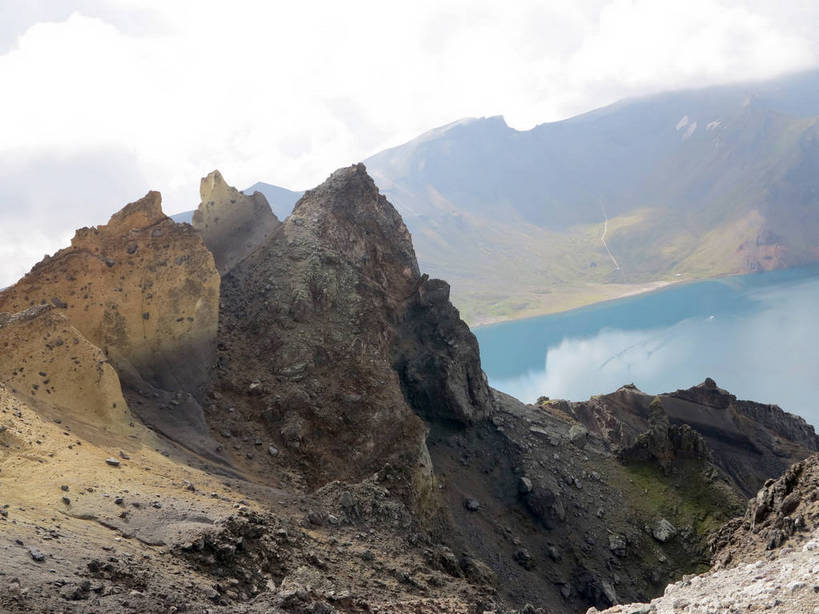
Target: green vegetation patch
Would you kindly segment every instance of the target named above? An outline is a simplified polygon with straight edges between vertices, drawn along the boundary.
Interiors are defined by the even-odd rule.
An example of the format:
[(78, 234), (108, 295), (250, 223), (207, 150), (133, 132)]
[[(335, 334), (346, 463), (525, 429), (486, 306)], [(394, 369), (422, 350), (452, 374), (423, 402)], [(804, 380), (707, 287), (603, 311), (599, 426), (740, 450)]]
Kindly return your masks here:
[(624, 493), (629, 493), (629, 501), (633, 510), (650, 523), (663, 516), (678, 528), (691, 528), (700, 536), (704, 538), (713, 531), (719, 528), (728, 520), (742, 513), (743, 503), (738, 495), (710, 469), (703, 467), (701, 462), (690, 460), (677, 460), (671, 475), (665, 475), (656, 464), (646, 462), (621, 465), (621, 485)]

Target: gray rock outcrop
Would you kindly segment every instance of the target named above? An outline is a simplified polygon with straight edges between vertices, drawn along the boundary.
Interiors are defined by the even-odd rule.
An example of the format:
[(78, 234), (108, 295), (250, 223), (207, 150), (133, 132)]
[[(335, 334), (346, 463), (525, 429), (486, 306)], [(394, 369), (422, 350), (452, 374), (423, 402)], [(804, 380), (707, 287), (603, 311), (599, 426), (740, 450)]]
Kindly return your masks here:
[(215, 170), (200, 180), (201, 202), (193, 215), (192, 225), (202, 236), (206, 246), (213, 253), (217, 268), (223, 276), (251, 252), (267, 241), (274, 230), (280, 226), (280, 222), (272, 211), (264, 195), (257, 191), (248, 196), (227, 184), (219, 171)]

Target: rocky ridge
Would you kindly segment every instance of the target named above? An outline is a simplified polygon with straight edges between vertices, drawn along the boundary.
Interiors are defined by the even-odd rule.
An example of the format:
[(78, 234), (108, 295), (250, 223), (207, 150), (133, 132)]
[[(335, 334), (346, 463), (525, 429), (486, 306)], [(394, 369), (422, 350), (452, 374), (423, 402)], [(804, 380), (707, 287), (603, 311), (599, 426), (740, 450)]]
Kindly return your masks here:
[[(360, 164), (339, 170), (299, 201), (291, 215), (220, 277), (199, 233), (164, 217), (155, 192), (115, 214), (107, 226), (79, 231), (71, 247), (44, 261), (16, 286), (0, 294), (10, 313), (0, 316), (0, 343), (12, 349), (0, 368), (0, 524), (0, 546), (7, 562), (0, 574), (0, 608), (13, 612), (50, 611), (401, 612), (576, 612), (655, 597), (669, 581), (705, 568), (710, 554), (706, 535), (742, 510), (740, 470), (749, 469), (752, 480), (771, 478), (782, 464), (808, 455), (814, 432), (777, 408), (738, 401), (711, 383), (654, 399), (631, 387), (580, 404), (552, 400), (529, 406), (487, 387), (476, 341), (449, 300), (449, 285), (421, 274), (406, 225)], [(69, 375), (83, 386), (110, 363), (133, 417), (120, 407), (113, 378), (102, 389), (99, 413), (80, 413), (57, 398)], [(70, 334), (83, 349), (81, 371), (72, 371), (75, 354), (59, 354)], [(161, 377), (137, 361), (145, 347), (164, 361)], [(173, 319), (174, 309), (205, 309), (210, 317)], [(207, 341), (201, 354), (188, 354), (188, 334)], [(159, 324), (139, 337), (135, 316)], [(189, 332), (160, 339), (174, 322)], [(146, 319), (137, 289), (153, 306)], [(215, 237), (230, 218), (213, 219)], [(218, 332), (212, 300), (218, 291)], [(726, 462), (732, 450), (740, 465)]]
[(193, 214), (191, 225), (202, 235), (205, 244), (213, 255), (218, 270), (223, 275), (229, 271), (252, 251), (266, 242), (270, 235), (280, 223), (271, 209), (264, 195), (257, 191), (249, 196), (228, 185), (219, 171), (215, 170), (200, 180), (201, 203)]
[(785, 412), (777, 406), (739, 400), (708, 378), (703, 383), (686, 390), (680, 390), (655, 397), (644, 393), (632, 385), (623, 386), (614, 393), (594, 397), (587, 402), (559, 404), (560, 409), (570, 414), (592, 433), (598, 435), (608, 448), (616, 453), (629, 455), (641, 435), (653, 429), (668, 430), (671, 437), (681, 437), (681, 428), (688, 427), (701, 436), (715, 465), (729, 478), (735, 488), (746, 497), (752, 496), (769, 477), (779, 475), (790, 465), (819, 450), (819, 439), (811, 426), (802, 418)]

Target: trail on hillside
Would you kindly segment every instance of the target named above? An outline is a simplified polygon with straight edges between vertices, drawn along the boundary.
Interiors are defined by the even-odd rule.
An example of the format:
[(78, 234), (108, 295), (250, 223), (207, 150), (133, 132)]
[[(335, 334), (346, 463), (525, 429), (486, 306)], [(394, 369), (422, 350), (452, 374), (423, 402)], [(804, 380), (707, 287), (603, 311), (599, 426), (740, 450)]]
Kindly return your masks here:
[(601, 200), (601, 207), (604, 219), (603, 225), (603, 229), (600, 240), (606, 250), (616, 269), (616, 270), (620, 270), (620, 267), (616, 259), (606, 243), (605, 238), (607, 231), (607, 226), (608, 220), (604, 205)]

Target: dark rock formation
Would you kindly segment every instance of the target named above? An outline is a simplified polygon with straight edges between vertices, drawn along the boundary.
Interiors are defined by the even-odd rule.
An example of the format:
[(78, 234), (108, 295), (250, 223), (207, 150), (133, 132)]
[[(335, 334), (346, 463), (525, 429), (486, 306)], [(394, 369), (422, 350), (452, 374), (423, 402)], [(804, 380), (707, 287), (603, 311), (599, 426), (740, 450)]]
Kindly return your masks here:
[[(812, 428), (802, 418), (785, 412), (776, 406), (738, 400), (709, 378), (698, 386), (662, 395), (655, 398), (640, 391), (632, 385), (622, 387), (614, 393), (598, 396), (582, 403), (565, 403), (564, 409), (600, 438), (610, 450), (629, 456), (641, 448), (654, 447), (656, 451), (675, 437), (682, 446), (701, 448), (681, 427), (691, 428), (703, 438), (714, 464), (729, 477), (735, 488), (747, 497), (752, 496), (769, 476), (780, 475), (791, 464), (819, 449), (819, 439)], [(659, 423), (668, 426), (668, 442), (657, 441), (658, 432), (653, 428)], [(659, 432), (660, 440), (666, 437)]]
[(377, 189), (362, 164), (335, 171), (324, 184), (304, 194), (291, 215), (271, 236), (266, 244), (239, 264), (223, 281), (218, 387), (235, 407), (236, 430), (243, 433), (251, 423), (273, 434), (286, 456), (306, 459), (313, 480), (359, 477), (382, 467), (387, 460), (414, 473), (430, 473), (420, 416), (463, 423), (482, 418), (490, 413), (490, 395), (480, 365), (477, 343), (448, 300), (447, 284), (420, 276), (409, 233), (397, 212)]
[(213, 253), (217, 268), (223, 275), (255, 249), (266, 242), (272, 233), (280, 224), (262, 193), (257, 191), (250, 197), (228, 185), (219, 171), (215, 170), (206, 177), (201, 179), (200, 186), (201, 202), (192, 218), (192, 225), (202, 236), (206, 246)]
[(491, 404), (491, 400), (486, 378), (481, 368), (477, 341), (449, 300), (449, 285), (441, 280), (431, 280), (423, 275), (416, 292), (405, 307), (392, 352), (394, 366), (400, 377), (405, 396), (412, 407), (420, 414), (428, 419), (451, 421), (468, 424), (488, 417)]
[[(815, 535), (819, 529), (819, 455), (814, 455), (790, 467), (780, 478), (768, 480), (756, 496), (749, 501), (745, 515), (728, 523), (712, 536), (710, 543), (714, 562), (717, 567), (731, 567), (744, 562), (751, 562), (763, 558), (767, 551), (775, 550), (792, 542), (805, 541), (797, 536)], [(819, 542), (812, 549), (819, 551)]]

